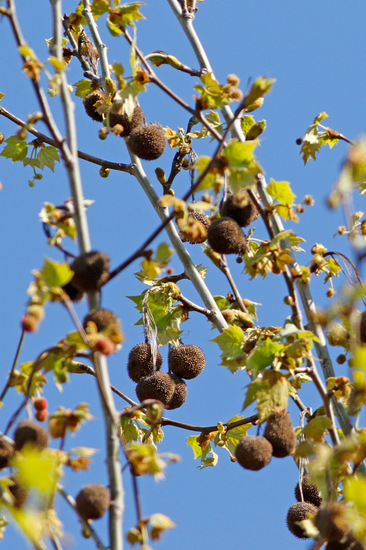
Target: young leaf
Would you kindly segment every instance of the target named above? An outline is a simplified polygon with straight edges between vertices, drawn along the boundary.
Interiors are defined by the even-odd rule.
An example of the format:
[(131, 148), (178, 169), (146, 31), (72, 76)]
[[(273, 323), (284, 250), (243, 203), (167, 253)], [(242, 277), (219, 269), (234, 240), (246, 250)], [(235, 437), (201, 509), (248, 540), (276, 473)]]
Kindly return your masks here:
[(211, 340), (212, 341), (217, 343), (222, 351), (221, 358), (222, 359), (221, 366), (227, 366), (232, 373), (244, 368), (246, 363), (246, 358), (247, 356), (243, 350), (244, 336), (242, 329), (237, 326), (232, 325), (226, 329), (218, 336)]
[(16, 161), (22, 161), (27, 156), (28, 150), (28, 145), (26, 141), (20, 139), (16, 136), (12, 136), (4, 141), (8, 144), (4, 148), (0, 155), (1, 156), (12, 159), (13, 163)]
[(53, 171), (54, 171), (55, 161), (60, 162), (59, 151), (55, 147), (51, 146), (45, 146), (40, 148), (37, 158), (39, 165), (40, 170), (45, 168), (43, 167), (47, 167)]

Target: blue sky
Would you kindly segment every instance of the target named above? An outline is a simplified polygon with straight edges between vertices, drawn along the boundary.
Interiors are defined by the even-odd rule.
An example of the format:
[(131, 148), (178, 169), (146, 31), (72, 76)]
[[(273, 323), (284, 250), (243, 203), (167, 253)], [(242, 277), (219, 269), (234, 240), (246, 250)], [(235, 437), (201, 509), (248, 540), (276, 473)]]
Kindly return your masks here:
[[(316, 242), (352, 255), (345, 238), (335, 236), (337, 227), (345, 222), (341, 211), (329, 211), (324, 202), (337, 176), (347, 149), (344, 143), (322, 150), (317, 161), (304, 166), (295, 142), (321, 110), (329, 114), (326, 124), (354, 140), (365, 132), (366, 122), (366, 40), (364, 29), (366, 6), (361, 0), (346, 4), (340, 0), (297, 2), (282, 0), (231, 1), (207, 0), (199, 5), (195, 25), (219, 81), (224, 82), (228, 73), (238, 74), (244, 91), (249, 80), (265, 74), (278, 80), (257, 116), (268, 121), (257, 156), (268, 178), (290, 181), (299, 202), (307, 194), (313, 194), (316, 204), (301, 215), (299, 226), (287, 224), (306, 240), (306, 253), (299, 256), (299, 263), (309, 262), (311, 246)], [(299, 474), (292, 458), (275, 459), (261, 472), (249, 472), (230, 462), (227, 452), (220, 449), (218, 466), (200, 471), (185, 440), (192, 433), (166, 426), (161, 450), (180, 454), (181, 462), (168, 466), (165, 480), (157, 484), (151, 479), (138, 479), (144, 516), (157, 512), (168, 514), (178, 526), (153, 547), (159, 550), (196, 548), (206, 545), (214, 550), (245, 546), (254, 550), (310, 549), (311, 543), (297, 539), (286, 530), (285, 520), (288, 508), (295, 501), (293, 491)], [(31, 170), (0, 156), (0, 212), (2, 228), (1, 251), (3, 259), (0, 282), (2, 361), (3, 381), (10, 368), (20, 333), (20, 320), (24, 312), (32, 270), (41, 267), (45, 255), (61, 262), (61, 254), (47, 246), (38, 215), (44, 201), (60, 204), (70, 195), (66, 173), (60, 164), (53, 173), (46, 170), (43, 180), (28, 188)], [(88, 213), (93, 249), (109, 253), (113, 268), (132, 253), (158, 225), (158, 219), (135, 179), (119, 171), (102, 180), (98, 167), (80, 162), (85, 197), (95, 200)], [(194, 312), (183, 326), (183, 342), (202, 346), (208, 363), (200, 377), (188, 383), (188, 400), (183, 407), (166, 415), (182, 422), (210, 425), (241, 413), (248, 377), (241, 371), (234, 376), (219, 365), (219, 348), (209, 340), (218, 334)], [(76, 374), (60, 395), (50, 379), (45, 391), (52, 412), (58, 406), (74, 407), (80, 402), (89, 402), (95, 418), (67, 441), (67, 448), (85, 445), (102, 449), (88, 473), (66, 473), (64, 486), (74, 497), (83, 484), (96, 481), (107, 484), (102, 418), (94, 380)], [(139, 269), (138, 261), (105, 287), (102, 304), (120, 316), (126, 337), (123, 349), (109, 360), (111, 382), (134, 399), (134, 385), (126, 374), (127, 355), (134, 344), (143, 340), (141, 326), (133, 326), (139, 316), (127, 296), (142, 293), (143, 287), (132, 274)], [(138, 23), (137, 42), (144, 54), (161, 49), (176, 56), (186, 64), (196, 68), (198, 64), (167, 2), (147, 0), (141, 11), (147, 19)], [(23, 119), (38, 108), (30, 84), (20, 74), (21, 64), (7, 20), (0, 20), (2, 40), (0, 91), (6, 94), (0, 105)], [(231, 258), (229, 263), (242, 295), (259, 303), (258, 318), (260, 326), (282, 325), (290, 310), (282, 303), (287, 291), (281, 276), (252, 281)], [(129, 162), (124, 141), (112, 136), (105, 141), (98, 140), (99, 125), (85, 115), (80, 98), (75, 98), (79, 149), (115, 162)], [(53, 35), (48, 2), (17, 2), (17, 10), (26, 40), (42, 60), (48, 56), (45, 39)], [(20, 361), (29, 361), (73, 329), (72, 322), (59, 304), (50, 304), (39, 332), (26, 337)], [(185, 112), (152, 85), (140, 100), (148, 122), (156, 121), (172, 128), (185, 127), (189, 118)], [(158, 70), (159, 77), (191, 104), (197, 79), (177, 73), (165, 65)], [(93, 542), (81, 539), (78, 521), (61, 501), (56, 502), (71, 548), (93, 548)], [(121, 38), (111, 38), (102, 19), (99, 30), (109, 47), (109, 60), (124, 63), (128, 75), (128, 44)], [(161, 160), (143, 164), (157, 191), (161, 192), (153, 172), (158, 165), (168, 172), (174, 154), (168, 148)], [(213, 294), (226, 294), (230, 290), (223, 276), (210, 267), (206, 281)], [(125, 530), (136, 523), (130, 476), (125, 474), (126, 505)], [(8, 394), (0, 413), (0, 426), (4, 427), (20, 399), (13, 391)], [(313, 281), (316, 301), (321, 307), (328, 304), (322, 279)], [(11, 525), (6, 535), (9, 548), (21, 548), (26, 545)], [(311, 387), (305, 387), (300, 398), (315, 409), (321, 403)], [(182, 197), (190, 184), (184, 172), (176, 179), (175, 194)], [(72, 85), (83, 77), (75, 59), (67, 74)], [(183, 295), (199, 303), (199, 297), (188, 282), (181, 283)], [(1, 116), (0, 130), (7, 137), (16, 132), (16, 127)], [(188, 247), (196, 263), (207, 263), (199, 245)], [(59, 98), (49, 100), (63, 129)], [(94, 524), (106, 541), (106, 519)], [(255, 236), (266, 239), (265, 227), (258, 221)], [(72, 12), (75, 3), (66, 0), (62, 11)], [(87, 308), (85, 301), (76, 307), (82, 319)], [(176, 256), (171, 263), (178, 274), (182, 269)], [(296, 426), (300, 420), (294, 407), (289, 405)], [(364, 201), (358, 197), (355, 210), (364, 210)], [(337, 367), (339, 374), (347, 374), (347, 367)], [(168, 239), (162, 234), (152, 246)], [(214, 150), (205, 144), (204, 153)], [(124, 403), (117, 400), (117, 407), (123, 409)], [(166, 364), (167, 351), (161, 350)]]

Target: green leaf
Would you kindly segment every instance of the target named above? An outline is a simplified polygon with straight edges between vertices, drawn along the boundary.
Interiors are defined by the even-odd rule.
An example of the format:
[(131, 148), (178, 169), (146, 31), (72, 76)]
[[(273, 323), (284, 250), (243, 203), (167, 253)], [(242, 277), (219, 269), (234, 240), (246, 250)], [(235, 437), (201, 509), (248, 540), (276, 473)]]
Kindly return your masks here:
[[(248, 429), (252, 427), (252, 423), (248, 423), (229, 430), (226, 435), (226, 442), (225, 447), (233, 458), (235, 455), (235, 450), (241, 438), (246, 435)], [(235, 422), (243, 419), (244, 417), (240, 416), (236, 416), (227, 421), (227, 424)]]
[(258, 378), (251, 382), (248, 386), (243, 409), (247, 408), (253, 401), (257, 400), (257, 408), (260, 422), (264, 421), (272, 414), (274, 407), (281, 407), (282, 409), (286, 409), (288, 404), (288, 389), (287, 378), (278, 371), (268, 370), (263, 373), (263, 378)]
[(28, 57), (33, 60), (37, 60), (34, 50), (26, 45), (22, 45), (18, 47), (18, 49), (19, 53), (24, 57)]
[(75, 90), (75, 94), (77, 97), (84, 98), (89, 94), (92, 93), (93, 89), (91, 85), (91, 81), (86, 79), (83, 79), (74, 84)]
[(26, 168), (26, 166), (30, 166), (34, 168), (40, 168), (40, 164), (38, 160), (39, 159), (33, 158), (26, 158), (23, 160), (23, 164)]
[[(220, 185), (222, 178), (221, 174), (209, 172), (203, 179), (200, 183), (197, 189), (199, 191), (206, 189), (216, 189), (217, 185)], [(211, 157), (202, 156), (196, 161), (195, 167), (198, 171), (198, 178), (203, 173), (211, 161)]]
[(343, 483), (344, 487), (343, 492), (346, 501), (352, 503), (358, 511), (364, 515), (366, 514), (366, 479), (362, 477), (358, 476), (359, 477), (349, 477), (345, 479)]
[(265, 369), (267, 366), (271, 365), (274, 359), (278, 353), (282, 351), (284, 347), (282, 343), (275, 342), (268, 337), (264, 342), (260, 343), (249, 355), (247, 359), (247, 366), (246, 364), (248, 370), (253, 370), (254, 376), (257, 377), (258, 373)]
[(285, 204), (293, 204), (294, 200), (296, 196), (291, 190), (290, 183), (286, 181), (276, 181), (272, 179), (267, 187), (267, 192), (275, 199), (280, 203)]
[(55, 147), (51, 146), (45, 146), (40, 148), (39, 153), (38, 151), (37, 159), (39, 163), (39, 166), (42, 170), (45, 167), (47, 167), (53, 171), (54, 171), (55, 161), (60, 162), (59, 151)]
[(246, 135), (250, 129), (255, 123), (255, 119), (250, 115), (245, 115), (242, 120), (242, 124), (241, 122), (243, 133)]
[(21, 453), (16, 453), (11, 461), (13, 467), (17, 468), (17, 474), (22, 484), (28, 487), (35, 488), (41, 493), (50, 497), (55, 493), (57, 481), (60, 475), (60, 464), (57, 454), (49, 450), (40, 450), (31, 446), (26, 446)]
[(42, 278), (47, 286), (50, 287), (58, 286), (61, 287), (68, 283), (72, 278), (73, 272), (67, 263), (61, 263), (55, 262), (51, 260), (46, 259), (42, 268), (41, 272)]
[(111, 7), (111, 3), (107, 0), (93, 0), (91, 7), (94, 18), (96, 20), (102, 15), (110, 11)]
[(242, 329), (237, 326), (232, 325), (226, 329), (219, 335), (215, 338), (210, 340), (217, 343), (222, 351), (221, 358), (222, 359), (221, 366), (227, 366), (232, 373), (235, 373), (236, 371), (245, 367), (247, 355), (243, 350), (244, 336)]
[(111, 11), (107, 19), (107, 24), (108, 28), (113, 36), (116, 36), (124, 32), (125, 26), (129, 26), (134, 27), (134, 21), (141, 19), (145, 19), (143, 15), (139, 11), (140, 6), (145, 4), (141, 2), (135, 2), (133, 3), (120, 5), (119, 7)]
[(155, 258), (157, 263), (162, 266), (167, 265), (174, 251), (169, 246), (167, 243), (160, 243), (156, 252)]
[(319, 415), (309, 421), (303, 430), (306, 438), (316, 442), (323, 442), (325, 433), (332, 425), (331, 420), (327, 416), (323, 416)]
[(12, 159), (13, 162), (20, 161), (24, 160), (27, 155), (28, 151), (28, 145), (26, 141), (20, 139), (16, 136), (12, 136), (4, 141), (8, 144), (4, 148), (0, 155), (1, 156)]
[(201, 462), (199, 468), (201, 469), (212, 466), (216, 465), (218, 461), (218, 456), (212, 449), (210, 442), (207, 442), (204, 446), (199, 444), (197, 436), (189, 436), (187, 439), (187, 446), (191, 446), (194, 454), (194, 459), (200, 458)]
[(218, 295), (217, 295), (213, 297), (219, 309), (222, 311), (228, 308), (231, 304), (231, 303), (226, 297)]
[(245, 142), (231, 141), (227, 147), (223, 150), (223, 156), (227, 158), (229, 162), (230, 167), (245, 168), (249, 167), (250, 163), (253, 161), (254, 157), (253, 153), (258, 144), (254, 142), (254, 143)]

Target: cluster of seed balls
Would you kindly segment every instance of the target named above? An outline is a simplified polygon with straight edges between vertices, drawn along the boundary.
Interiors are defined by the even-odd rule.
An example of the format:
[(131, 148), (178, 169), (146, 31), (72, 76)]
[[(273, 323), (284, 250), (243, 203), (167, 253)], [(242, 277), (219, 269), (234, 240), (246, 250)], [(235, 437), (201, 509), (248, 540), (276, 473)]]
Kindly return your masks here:
[(327, 543), (326, 550), (362, 550), (362, 545), (349, 533), (350, 527), (349, 523), (346, 518), (346, 507), (342, 502), (334, 501), (330, 501), (326, 503), (322, 503), (322, 497), (316, 485), (310, 483), (310, 475), (306, 473), (301, 482), (301, 492), (300, 490), (300, 481), (295, 488), (295, 495), (297, 503), (293, 504), (288, 511), (287, 518), (287, 525), (291, 533), (300, 538), (309, 538), (302, 526), (298, 523), (310, 517), (314, 517), (314, 525), (318, 530), (320, 535)]
[[(8, 467), (11, 459), (17, 452), (21, 452), (25, 446), (31, 446), (41, 451), (47, 448), (49, 444), (49, 436), (46, 430), (37, 423), (30, 420), (22, 420), (17, 426), (14, 433), (14, 443), (4, 437), (0, 437), (0, 470)], [(76, 498), (76, 508), (80, 516), (87, 520), (97, 519), (103, 516), (110, 506), (110, 497), (108, 488), (100, 484), (88, 484), (82, 488)], [(29, 494), (29, 488), (21, 483), (15, 474), (8, 477), (12, 483), (9, 486), (9, 490), (13, 498), (14, 507), (20, 508), (26, 501)]]
[(162, 365), (162, 357), (159, 351), (156, 352), (155, 366), (150, 344), (144, 342), (135, 345), (129, 353), (127, 369), (130, 378), (137, 383), (136, 390), (136, 394), (140, 402), (149, 399), (155, 399), (160, 401), (167, 410), (175, 409), (181, 407), (187, 399), (187, 385), (184, 380), (195, 378), (201, 373), (205, 366), (205, 356), (202, 350), (198, 346), (192, 345), (180, 345), (170, 349), (168, 356), (168, 363), (169, 373), (159, 371)]
[(98, 251), (88, 251), (90, 252), (83, 253), (74, 259), (70, 266), (70, 267), (74, 274), (70, 282), (66, 284), (63, 288), (73, 302), (81, 299), (85, 292), (93, 291), (97, 291), (108, 281), (109, 277), (110, 261), (108, 255)]
[[(164, 152), (166, 144), (165, 133), (163, 128), (160, 124), (156, 123), (145, 124), (145, 119), (144, 114), (140, 106), (136, 105), (131, 118), (126, 115), (113, 112), (113, 108), (108, 116), (109, 120), (109, 125), (117, 135), (127, 138), (127, 143), (131, 152), (140, 158), (146, 160), (154, 160), (160, 157)], [(97, 112), (95, 104), (106, 99), (106, 95), (98, 91), (95, 91), (84, 98), (84, 106), (87, 114), (94, 120), (99, 122), (103, 122), (103, 116)]]
[(268, 465), (271, 460), (272, 456), (281, 458), (294, 454), (296, 446), (296, 436), (290, 416), (286, 410), (280, 410), (271, 415), (268, 419), (263, 436), (244, 436), (239, 442), (235, 450), (235, 456), (239, 464), (246, 469), (257, 471)]
[(241, 228), (251, 225), (259, 216), (258, 210), (247, 191), (243, 189), (235, 195), (229, 191), (226, 197), (221, 203), (220, 208), (221, 217), (211, 222), (210, 217), (200, 211), (192, 211), (188, 212), (187, 230), (181, 230), (179, 234), (183, 242), (189, 241), (191, 244), (202, 243), (207, 239), (210, 246), (215, 252), (222, 254), (233, 254), (242, 255), (246, 251), (247, 243), (247, 239)]

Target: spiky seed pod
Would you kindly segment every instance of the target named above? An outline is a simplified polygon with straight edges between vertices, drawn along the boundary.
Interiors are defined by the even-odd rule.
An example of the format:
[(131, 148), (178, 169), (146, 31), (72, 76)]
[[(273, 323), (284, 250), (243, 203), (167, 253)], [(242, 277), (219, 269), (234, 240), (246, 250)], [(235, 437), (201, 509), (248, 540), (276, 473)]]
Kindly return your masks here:
[(99, 290), (108, 279), (109, 274), (108, 272), (110, 265), (109, 257), (103, 253), (95, 251), (91, 251), (82, 254), (76, 258), (70, 266), (74, 274), (70, 284), (83, 292)]
[(173, 397), (175, 386), (174, 382), (168, 373), (158, 371), (150, 375), (140, 379), (136, 387), (136, 394), (141, 403), (146, 399), (156, 399), (162, 402), (165, 407), (169, 406), (170, 401)]
[(9, 460), (13, 455), (15, 451), (14, 446), (3, 437), (1, 437), (0, 440), (0, 469), (6, 468), (9, 464)]
[(235, 456), (238, 462), (243, 468), (255, 471), (259, 470), (266, 466), (270, 461), (272, 457), (272, 446), (264, 437), (258, 436), (243, 436), (239, 442), (235, 450)]
[(207, 238), (207, 230), (211, 223), (210, 217), (204, 213), (200, 211), (196, 210), (197, 211), (190, 211), (188, 215), (187, 228), (178, 232), (182, 242), (189, 242), (192, 244), (196, 244), (203, 243)]
[(360, 342), (365, 343), (366, 343), (366, 312), (364, 312), (361, 314), (360, 323), (359, 334)]
[(305, 533), (303, 528), (296, 523), (308, 519), (309, 515), (313, 515), (318, 511), (317, 507), (310, 503), (306, 502), (298, 502), (294, 504), (289, 508), (287, 516), (287, 525), (290, 532), (294, 535), (299, 538), (309, 538)]
[(121, 114), (112, 112), (109, 115), (109, 124), (112, 128), (117, 125), (119, 125), (123, 127), (122, 133), (118, 134), (122, 137), (126, 137), (130, 135), (131, 131), (143, 124), (145, 119), (144, 114), (140, 106), (136, 105), (133, 112), (131, 120), (125, 113)]
[(161, 125), (156, 123), (151, 123), (138, 127), (131, 131), (127, 144), (131, 152), (140, 158), (146, 160), (154, 160), (160, 157), (164, 152), (166, 144), (165, 131)]
[(29, 494), (29, 489), (23, 485), (21, 485), (17, 476), (13, 475), (9, 478), (12, 483), (9, 487), (9, 490), (12, 495), (14, 499), (14, 504), (18, 509), (22, 506), (27, 499)]
[[(129, 377), (135, 382), (139, 382), (141, 378), (148, 376), (154, 373), (154, 367), (150, 344), (144, 342), (134, 346), (129, 353), (127, 369)], [(161, 353), (157, 350), (155, 369), (159, 371), (162, 364), (162, 358)]]
[(18, 425), (15, 431), (14, 436), (14, 444), (17, 451), (21, 450), (25, 444), (31, 445), (40, 449), (44, 449), (48, 447), (49, 439), (48, 435), (44, 428), (40, 426), (36, 423), (32, 421), (28, 420), (22, 420)]
[(285, 457), (294, 453), (296, 448), (296, 436), (290, 416), (286, 410), (283, 410), (276, 412), (270, 416), (267, 422), (263, 436), (273, 445), (273, 456), (278, 457)]
[(182, 345), (169, 349), (168, 360), (169, 369), (177, 376), (184, 379), (192, 379), (196, 377), (201, 373), (205, 366), (205, 356), (201, 348), (195, 345)]
[[(303, 477), (301, 485), (302, 487), (302, 492), (304, 501), (312, 504), (317, 507), (319, 507), (322, 501), (322, 498), (318, 489), (316, 485), (308, 483), (311, 475), (307, 474)], [(298, 483), (295, 489), (295, 496), (297, 501), (301, 502), (300, 484)]]
[(349, 526), (346, 515), (346, 508), (343, 503), (330, 501), (320, 507), (317, 512), (314, 522), (321, 536), (328, 541), (341, 541), (349, 532)]
[(76, 503), (76, 508), (81, 517), (87, 520), (93, 520), (101, 518), (109, 508), (110, 504), (110, 493), (107, 487), (103, 485), (95, 483), (91, 483), (83, 487), (75, 499)]
[(173, 374), (169, 374), (174, 383), (174, 391), (173, 395), (166, 408), (170, 410), (176, 409), (182, 406), (186, 400), (187, 396), (187, 386), (184, 380)]
[(98, 333), (112, 326), (115, 327), (119, 331), (121, 331), (121, 324), (119, 318), (113, 312), (108, 309), (99, 308), (91, 310), (85, 317), (83, 323), (85, 330), (89, 321), (95, 323)]
[(229, 217), (233, 219), (242, 227), (246, 227), (252, 224), (259, 216), (259, 212), (256, 206), (250, 197), (247, 191), (243, 190), (235, 194), (231, 193), (228, 193), (226, 200), (221, 202), (220, 208), (220, 212), (223, 217)]
[(364, 550), (364, 548), (362, 544), (358, 541), (351, 535), (348, 535), (344, 540), (338, 541), (330, 541), (327, 543), (326, 550)]
[(102, 115), (98, 113), (95, 107), (95, 103), (98, 101), (105, 99), (106, 95), (98, 91), (95, 91), (85, 97), (84, 102), (83, 100), (85, 110), (89, 117), (98, 122), (102, 122), (103, 118)]
[(70, 282), (68, 283), (62, 287), (63, 291), (67, 294), (71, 301), (76, 302), (80, 301), (83, 297), (84, 293), (75, 287)]
[(222, 254), (234, 254), (243, 255), (246, 249), (247, 243), (245, 235), (236, 221), (229, 217), (221, 217), (221, 218), (214, 220), (209, 227), (207, 232), (208, 234), (208, 242), (211, 248), (216, 252)]

